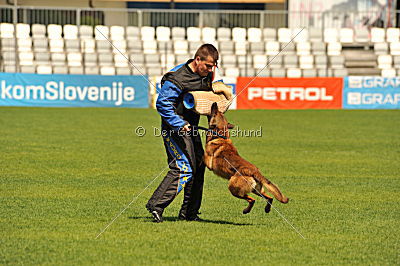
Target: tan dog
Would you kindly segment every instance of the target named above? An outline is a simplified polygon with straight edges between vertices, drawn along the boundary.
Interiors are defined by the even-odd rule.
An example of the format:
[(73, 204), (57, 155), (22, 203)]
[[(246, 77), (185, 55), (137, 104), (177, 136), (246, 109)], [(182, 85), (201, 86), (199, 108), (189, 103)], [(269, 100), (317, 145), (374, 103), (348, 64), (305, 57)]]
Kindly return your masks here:
[(233, 196), (245, 200), (250, 204), (243, 210), (243, 214), (249, 213), (256, 201), (248, 195), (251, 192), (268, 200), (265, 210), (266, 214), (270, 211), (273, 198), (268, 195), (264, 192), (264, 186), (278, 200), (283, 203), (286, 203), (290, 200), (282, 194), (276, 185), (273, 184), (261, 174), (258, 168), (244, 159), (238, 154), (237, 149), (233, 146), (232, 141), (229, 137), (229, 133), (228, 129), (232, 129), (234, 126), (228, 123), (224, 115), (218, 109), (217, 103), (213, 103), (211, 110), (211, 116), (209, 120), (209, 131), (207, 135), (204, 159), (205, 165), (217, 175), (229, 180), (229, 189)]

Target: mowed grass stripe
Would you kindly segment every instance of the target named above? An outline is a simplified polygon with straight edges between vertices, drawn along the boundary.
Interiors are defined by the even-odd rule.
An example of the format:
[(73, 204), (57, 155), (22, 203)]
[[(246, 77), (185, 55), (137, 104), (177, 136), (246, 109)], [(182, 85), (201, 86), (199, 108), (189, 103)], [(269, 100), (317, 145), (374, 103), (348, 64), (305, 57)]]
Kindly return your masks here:
[[(242, 156), (253, 163), (292, 200), (286, 206), (275, 201), (274, 205), (307, 239), (302, 239), (273, 209), (269, 215), (263, 212), (265, 204), (259, 197), (250, 215), (240, 214), (248, 203), (230, 196), (226, 181), (206, 171), (201, 217), (207, 220), (202, 223), (177, 221), (177, 216), (182, 200), (182, 194), (165, 211), (165, 223), (153, 224), (144, 206), (163, 176), (156, 180), (96, 241), (95, 236), (168, 164), (161, 138), (153, 136), (160, 124), (160, 119), (155, 110), (145, 109), (70, 108), (13, 108), (1, 107), (0, 112), (0, 225), (0, 264), (84, 264), (191, 265), (300, 264), (399, 264), (400, 192), (400, 112), (396, 110), (355, 111), (337, 110), (237, 110), (227, 112), (228, 120), (242, 130), (262, 128), (262, 137), (234, 137), (233, 141)], [(142, 126), (148, 131), (144, 137), (135, 136), (136, 126)], [(201, 124), (206, 125), (203, 118)]]

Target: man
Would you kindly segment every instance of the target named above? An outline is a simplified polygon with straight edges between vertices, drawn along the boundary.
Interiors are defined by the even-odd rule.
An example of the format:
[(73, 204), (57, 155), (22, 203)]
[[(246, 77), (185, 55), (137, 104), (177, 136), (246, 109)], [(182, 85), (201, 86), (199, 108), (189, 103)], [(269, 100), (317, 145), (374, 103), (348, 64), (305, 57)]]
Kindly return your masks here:
[(204, 152), (200, 136), (192, 126), (199, 124), (200, 116), (191, 110), (185, 109), (182, 102), (184, 94), (190, 91), (211, 91), (212, 82), (214, 82), (217, 62), (219, 55), (217, 50), (212, 44), (204, 44), (196, 52), (194, 58), (183, 64), (177, 66), (163, 76), (161, 83), (162, 87), (157, 100), (156, 105), (158, 111), (162, 119), (162, 128), (164, 144), (166, 149), (170, 169), (164, 179), (155, 191), (146, 206), (148, 210), (153, 216), (155, 222), (162, 222), (162, 215), (165, 208), (169, 205), (182, 189), (184, 190), (184, 199), (178, 216), (180, 220), (197, 221), (201, 220), (198, 216), (201, 205), (205, 166), (202, 160)]

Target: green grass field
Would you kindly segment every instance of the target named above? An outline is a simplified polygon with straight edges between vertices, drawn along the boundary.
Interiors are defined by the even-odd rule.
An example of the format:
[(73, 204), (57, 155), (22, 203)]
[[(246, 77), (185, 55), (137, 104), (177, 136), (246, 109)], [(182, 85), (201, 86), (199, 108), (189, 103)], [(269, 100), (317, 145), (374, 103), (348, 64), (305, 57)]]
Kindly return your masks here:
[[(274, 209), (268, 214), (264, 213), (264, 202), (259, 198), (252, 212), (246, 216), (241, 213), (247, 203), (230, 195), (226, 181), (206, 171), (204, 197), (201, 216), (206, 222), (186, 222), (177, 220), (182, 194), (165, 210), (165, 223), (153, 224), (144, 205), (165, 174), (166, 169), (99, 238), (95, 236), (152, 181), (167, 165), (162, 139), (153, 135), (153, 127), (160, 127), (159, 115), (151, 109), (0, 108), (0, 235), (0, 264), (77, 264), (186, 265), (337, 264), (400, 264), (400, 111), (347, 111), (343, 110), (271, 111), (231, 111), (227, 114), (229, 121), (243, 129), (257, 129), (262, 126), (264, 136), (255, 138), (238, 137), (233, 140), (241, 155), (258, 166), (291, 200), (287, 206), (274, 201), (274, 206), (305, 238), (304, 240)], [(143, 137), (136, 136), (134, 130), (139, 125), (147, 129), (148, 134)]]

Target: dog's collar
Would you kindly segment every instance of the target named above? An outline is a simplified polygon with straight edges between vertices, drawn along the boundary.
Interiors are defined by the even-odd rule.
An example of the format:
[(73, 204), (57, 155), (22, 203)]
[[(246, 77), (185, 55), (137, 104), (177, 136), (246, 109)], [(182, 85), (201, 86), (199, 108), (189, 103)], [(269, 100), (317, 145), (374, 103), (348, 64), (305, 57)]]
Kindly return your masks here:
[(229, 139), (225, 136), (221, 135), (216, 131), (211, 130), (213, 129), (209, 129), (204, 127), (198, 126), (194, 126), (198, 129), (200, 129), (208, 132), (212, 132), (213, 137), (214, 136), (217, 136), (224, 139)]

